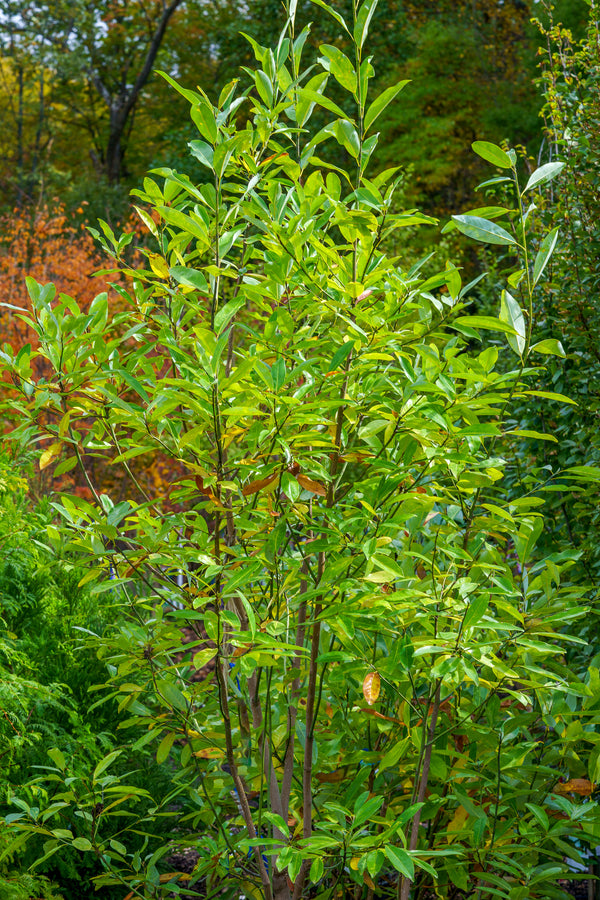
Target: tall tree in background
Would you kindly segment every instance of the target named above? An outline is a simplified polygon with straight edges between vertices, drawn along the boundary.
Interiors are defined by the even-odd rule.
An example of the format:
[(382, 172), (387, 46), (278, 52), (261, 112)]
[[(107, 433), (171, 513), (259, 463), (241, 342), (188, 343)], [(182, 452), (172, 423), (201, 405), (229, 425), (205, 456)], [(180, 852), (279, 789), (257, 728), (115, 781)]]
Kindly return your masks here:
[[(51, 88), (55, 114), (68, 120), (69, 127), (86, 132), (91, 144), (90, 152), (97, 172), (111, 184), (118, 183), (125, 173), (125, 155), (134, 120), (136, 106), (155, 64), (171, 19), (184, 0), (105, 0), (90, 5), (81, 0), (50, 0), (44, 3), (3, 0), (0, 10), (4, 24), (2, 51), (3, 72), (6, 67), (5, 59), (10, 59), (19, 85), (19, 98), (17, 102), (17, 157), (23, 170), (25, 154), (22, 141), (25, 114), (23, 100), (26, 68), (51, 73)], [(5, 103), (14, 105), (12, 91), (5, 86)], [(39, 120), (44, 117), (44, 105), (40, 102)], [(35, 176), (34, 166), (29, 178)]]

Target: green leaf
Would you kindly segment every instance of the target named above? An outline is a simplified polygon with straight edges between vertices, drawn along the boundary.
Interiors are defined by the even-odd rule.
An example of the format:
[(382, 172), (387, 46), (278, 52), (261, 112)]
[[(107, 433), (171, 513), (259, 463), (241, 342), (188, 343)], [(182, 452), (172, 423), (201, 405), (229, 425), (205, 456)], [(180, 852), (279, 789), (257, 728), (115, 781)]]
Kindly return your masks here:
[(506, 230), (494, 223), (488, 220), (474, 216), (462, 215), (455, 215), (452, 218), (461, 232), (467, 236), (482, 242), (503, 245), (511, 245), (516, 246), (517, 242)]
[(364, 121), (364, 129), (366, 133), (370, 127), (377, 118), (403, 89), (409, 82), (409, 80), (403, 80), (385, 89), (371, 104), (366, 113)]
[(508, 154), (495, 144), (485, 141), (475, 141), (471, 146), (475, 153), (485, 160), (501, 168), (508, 169), (512, 167), (512, 163)]
[(323, 56), (320, 60), (321, 63), (326, 70), (331, 72), (341, 86), (353, 94), (356, 94), (357, 84), (357, 77), (356, 72), (349, 58), (338, 48), (332, 45), (324, 44), (318, 47)]
[(563, 472), (565, 474), (593, 482), (600, 482), (600, 467), (582, 465), (576, 466), (570, 467)]
[(335, 127), (335, 133), (338, 140), (345, 148), (353, 158), (357, 159), (360, 151), (360, 141), (358, 133), (349, 120), (344, 119), (336, 120)]
[(319, 882), (323, 876), (324, 870), (324, 865), (322, 857), (316, 857), (312, 862), (310, 869), (309, 875), (310, 883), (315, 884)]
[(72, 842), (72, 846), (79, 850), (84, 851), (88, 851), (92, 849), (92, 843), (88, 839), (81, 837), (76, 837)]
[(184, 97), (193, 105), (197, 104), (201, 97), (202, 96), (194, 92), (181, 86), (165, 72), (157, 69), (157, 73), (163, 77), (174, 89)]
[(547, 433), (542, 433), (537, 431), (525, 429), (514, 429), (504, 433), (536, 440), (544, 440), (557, 443), (559, 442), (556, 437)]
[(220, 309), (218, 311), (215, 316), (215, 329), (218, 335), (222, 330), (235, 315), (245, 304), (245, 299), (239, 297), (229, 301)]
[(279, 391), (285, 382), (286, 372), (285, 359), (281, 356), (271, 367), (271, 373), (273, 385), (273, 389), (275, 392)]
[(560, 228), (556, 227), (546, 235), (540, 246), (540, 248), (536, 256), (533, 269), (533, 282), (534, 286), (537, 284), (551, 257), (556, 245)]
[(213, 171), (214, 171), (214, 150), (208, 143), (198, 140), (194, 140), (188, 143), (192, 153), (203, 165)]
[(212, 107), (204, 97), (201, 97), (199, 103), (191, 108), (191, 116), (199, 131), (203, 138), (214, 144), (217, 138), (218, 130), (214, 113)]
[(381, 760), (378, 767), (379, 771), (383, 771), (388, 768), (392, 768), (398, 764), (401, 758), (406, 751), (409, 743), (408, 739), (405, 739), (398, 742), (390, 748)]
[(209, 289), (207, 281), (204, 275), (201, 271), (182, 266), (174, 266), (169, 269), (170, 276), (175, 279), (178, 283), (202, 292), (207, 294)]
[(356, 23), (353, 32), (355, 43), (361, 49), (367, 36), (370, 23), (378, 3), (378, 0), (363, 0), (360, 6), (356, 19)]
[(471, 600), (463, 620), (463, 632), (477, 624), (485, 613), (489, 605), (490, 597), (487, 593), (480, 593)]
[(516, 551), (521, 565), (524, 565), (528, 560), (544, 527), (544, 519), (540, 516), (535, 516), (537, 517), (524, 519), (518, 533), (513, 536)]
[(346, 359), (352, 351), (354, 346), (353, 341), (349, 340), (337, 349), (332, 358), (327, 371), (329, 373), (336, 370)]
[(157, 689), (160, 694), (167, 704), (181, 711), (187, 711), (188, 707), (188, 704), (184, 696), (174, 683), (165, 679), (160, 679), (157, 683)]
[(526, 344), (526, 330), (525, 319), (521, 308), (517, 302), (508, 291), (503, 290), (501, 296), (501, 301), (500, 320), (508, 324), (514, 329), (515, 334), (508, 334), (508, 342), (515, 353), (522, 357)]
[(521, 392), (522, 395), (529, 396), (534, 396), (556, 401), (562, 403), (567, 403), (573, 405), (578, 405), (576, 401), (562, 394), (555, 392), (535, 390), (526, 390)]
[(66, 761), (64, 756), (62, 752), (57, 748), (52, 748), (47, 751), (49, 756), (60, 770), (63, 771), (66, 769)]
[[(301, 112), (303, 108), (300, 104), (305, 104), (306, 110), (312, 104), (317, 104), (330, 111), (341, 118), (345, 117), (344, 111), (327, 96), (311, 89), (308, 86), (298, 91), (299, 109)], [(299, 126), (303, 125), (307, 119), (299, 114)]]
[(487, 330), (495, 330), (503, 332), (510, 335), (516, 335), (514, 327), (508, 323), (490, 316), (459, 316), (454, 321), (455, 324), (462, 325), (471, 328)]
[(92, 781), (95, 781), (103, 774), (122, 752), (121, 750), (115, 750), (110, 753), (102, 760), (98, 763), (94, 770), (92, 777)]
[(176, 737), (176, 732), (167, 732), (159, 743), (156, 754), (156, 761), (159, 765), (167, 759)]
[(214, 648), (206, 648), (193, 655), (193, 664), (195, 669), (199, 670), (216, 656), (217, 650)]
[(207, 230), (202, 224), (178, 210), (167, 207), (159, 207), (159, 211), (167, 223), (203, 241), (207, 241)]
[(323, 0), (312, 0), (312, 2), (327, 11), (342, 27), (349, 36), (350, 32), (341, 14)]
[(560, 341), (553, 339), (545, 339), (531, 346), (531, 350), (543, 354), (560, 356), (558, 357), (567, 358), (563, 347)]
[(399, 847), (394, 846), (387, 844), (384, 849), (385, 854), (396, 870), (410, 880), (414, 880), (414, 864), (412, 859), (407, 851)]
[(533, 189), (549, 182), (559, 175), (565, 166), (565, 162), (552, 162), (544, 165), (537, 169), (530, 177), (525, 187), (523, 192)]
[(385, 799), (383, 795), (376, 796), (366, 800), (366, 802), (361, 802), (359, 807), (355, 813), (353, 825), (357, 827), (361, 826), (378, 813)]
[(537, 804), (529, 803), (524, 804), (530, 811), (534, 817), (541, 826), (544, 832), (550, 831), (550, 824), (548, 816), (545, 810)]

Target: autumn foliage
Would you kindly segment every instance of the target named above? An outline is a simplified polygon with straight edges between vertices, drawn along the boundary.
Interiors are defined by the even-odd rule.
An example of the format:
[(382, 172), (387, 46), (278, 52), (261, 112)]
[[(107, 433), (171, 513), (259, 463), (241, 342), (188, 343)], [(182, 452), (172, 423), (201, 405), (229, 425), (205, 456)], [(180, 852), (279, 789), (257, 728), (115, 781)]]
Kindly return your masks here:
[(0, 314), (2, 339), (15, 347), (33, 341), (35, 337), (13, 308), (30, 309), (25, 282), (27, 275), (44, 284), (51, 282), (56, 286), (57, 295), (63, 293), (76, 298), (84, 310), (99, 292), (110, 289), (110, 283), (92, 276), (100, 268), (101, 260), (91, 236), (83, 223), (77, 224), (71, 220), (62, 205), (53, 210), (46, 207), (40, 209), (22, 208), (15, 211), (0, 222), (0, 293), (3, 305)]
[[(16, 210), (0, 222), (0, 323), (1, 343), (16, 348), (30, 344), (35, 350), (38, 337), (24, 320), (20, 311), (31, 314), (31, 304), (26, 285), (28, 275), (41, 284), (54, 283), (57, 295), (65, 294), (76, 299), (81, 310), (86, 311), (95, 297), (102, 292), (108, 292), (109, 306), (114, 314), (125, 302), (114, 286), (124, 282), (121, 275), (96, 274), (104, 261), (82, 217), (84, 209), (77, 209), (77, 219), (69, 215), (62, 205), (53, 210), (46, 208)], [(52, 476), (60, 457), (46, 453), (40, 460), (37, 488), (40, 494), (57, 489), (70, 488), (83, 497), (91, 493), (89, 486), (76, 469), (58, 478)], [(144, 457), (135, 464), (137, 482), (143, 487), (168, 494), (168, 487), (175, 478), (172, 466), (162, 459)], [(105, 465), (97, 465), (95, 459), (87, 459), (88, 474), (100, 491), (108, 492), (116, 501), (131, 495), (131, 485)], [(139, 220), (126, 224), (140, 236)], [(133, 266), (137, 261), (137, 250), (131, 252)], [(46, 374), (36, 368), (34, 375), (38, 378)]]

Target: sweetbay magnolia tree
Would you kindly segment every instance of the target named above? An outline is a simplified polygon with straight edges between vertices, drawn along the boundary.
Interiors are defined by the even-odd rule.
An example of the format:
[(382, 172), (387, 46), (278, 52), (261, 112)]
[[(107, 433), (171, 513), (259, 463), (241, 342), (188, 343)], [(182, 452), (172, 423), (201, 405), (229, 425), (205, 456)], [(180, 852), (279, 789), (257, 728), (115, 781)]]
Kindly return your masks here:
[[(105, 871), (97, 883), (121, 885), (135, 898), (199, 892), (293, 900), (303, 897), (408, 897), (450, 896), (457, 886), (475, 897), (558, 898), (564, 863), (598, 827), (597, 806), (564, 783), (594, 777), (597, 753), (587, 769), (585, 743), (568, 725), (596, 715), (592, 690), (566, 667), (563, 627), (586, 612), (579, 594), (561, 583), (568, 559), (530, 560), (543, 523), (541, 490), (507, 500), (503, 486), (513, 444), (524, 437), (511, 417), (512, 403), (535, 394), (527, 379), (548, 353), (563, 354), (557, 341), (535, 342), (534, 295), (558, 237), (553, 231), (534, 249), (528, 241), (527, 212), (534, 193), (559, 172), (561, 164), (544, 165), (522, 185), (513, 153), (481, 141), (473, 146), (514, 188), (514, 206), (481, 209), (454, 218), (454, 226), (476, 240), (499, 245), (514, 263), (497, 318), (469, 314), (470, 290), (453, 264), (431, 274), (419, 263), (407, 272), (384, 251), (390, 234), (429, 221), (416, 211), (393, 212), (395, 170), (369, 175), (380, 116), (406, 85), (404, 81), (371, 98), (372, 62), (364, 50), (375, 0), (356, 0), (351, 23), (324, 3), (354, 49), (351, 55), (324, 44), (317, 67), (301, 70), (307, 30), (295, 34), (293, 0), (277, 48), (253, 46), (257, 61), (245, 89), (230, 83), (214, 107), (202, 90), (182, 89), (200, 136), (189, 147), (207, 175), (202, 184), (164, 168), (145, 180), (139, 212), (154, 240), (146, 269), (130, 271), (129, 312), (111, 318), (102, 294), (84, 314), (73, 299), (29, 283), (38, 350), (4, 348), (3, 367), (13, 378), (14, 438), (43, 440), (40, 464), (60, 474), (80, 465), (87, 476), (91, 499), (60, 494), (48, 540), (87, 562), (92, 590), (117, 592), (131, 618), (98, 644), (109, 671), (107, 698), (118, 698), (139, 753), (152, 748), (171, 773), (172, 793), (157, 799), (109, 774), (119, 751), (109, 754), (86, 780), (73, 775), (59, 747), (51, 751), (52, 765), (36, 784), (50, 799), (39, 811), (17, 797), (18, 810), (7, 817), (21, 840), (43, 835), (45, 858), (68, 846), (96, 856)], [(137, 456), (170, 457), (184, 473), (166, 497), (145, 493), (136, 476)], [(130, 496), (116, 505), (94, 481), (88, 461), (99, 457), (129, 473)], [(163, 863), (174, 845), (194, 847), (200, 857), (190, 881)], [(144, 817), (166, 816), (164, 845), (140, 844)], [(544, 473), (547, 485), (597, 477), (594, 469)], [(113, 816), (136, 802), (146, 811), (116, 833)], [(318, 155), (324, 141), (336, 143), (347, 168), (326, 163)], [(345, 113), (326, 93), (333, 80), (355, 106)], [(118, 262), (125, 242), (105, 227), (102, 241)], [(508, 341), (514, 368), (497, 370), (498, 347)], [(332, 119), (315, 135), (309, 125), (316, 105)], [(183, 625), (196, 634), (192, 658), (181, 654)], [(43, 360), (48, 376), (32, 381), (32, 359)]]

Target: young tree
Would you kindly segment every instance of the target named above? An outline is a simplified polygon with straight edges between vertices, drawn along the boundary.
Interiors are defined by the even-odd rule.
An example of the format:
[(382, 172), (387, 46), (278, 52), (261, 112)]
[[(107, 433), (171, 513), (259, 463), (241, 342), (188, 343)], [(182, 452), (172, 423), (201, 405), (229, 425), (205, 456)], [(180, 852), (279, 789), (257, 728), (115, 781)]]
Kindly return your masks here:
[[(189, 147), (209, 176), (200, 186), (169, 168), (157, 171), (137, 195), (155, 211), (138, 210), (156, 242), (145, 270), (131, 270), (130, 309), (110, 322), (105, 298), (94, 300), (88, 311), (30, 280), (34, 327), (54, 375), (42, 383), (32, 380), (30, 352), (3, 350), (6, 369), (14, 378), (15, 439), (47, 441), (40, 464), (82, 465), (93, 499), (63, 494), (54, 501), (63, 524), (48, 535), (87, 562), (93, 591), (119, 591), (132, 619), (98, 648), (109, 667), (109, 697), (118, 699), (140, 747), (155, 741), (157, 760), (176, 762), (173, 792), (155, 807), (161, 817), (178, 797), (171, 833), (177, 843), (194, 847), (200, 857), (192, 877), (228, 894), (285, 900), (352, 890), (355, 895), (425, 898), (434, 880), (442, 897), (457, 887), (481, 897), (558, 899), (565, 858), (598, 827), (597, 805), (589, 799), (598, 763), (587, 754), (583, 729), (597, 714), (594, 692), (564, 664), (565, 625), (587, 613), (579, 591), (561, 583), (568, 557), (530, 563), (543, 523), (544, 494), (535, 487), (507, 500), (502, 481), (512, 465), (504, 450), (522, 435), (510, 418), (516, 401), (540, 395), (528, 386), (529, 373), (548, 354), (563, 354), (556, 340), (535, 341), (534, 294), (555, 245), (552, 233), (531, 257), (526, 210), (530, 191), (560, 174), (560, 163), (543, 166), (521, 185), (514, 151), (477, 141), (473, 148), (513, 183), (514, 205), (454, 216), (455, 226), (474, 239), (510, 249), (518, 263), (500, 297), (500, 317), (469, 315), (469, 286), (451, 261), (439, 273), (424, 272), (425, 260), (404, 271), (384, 250), (392, 232), (430, 220), (415, 211), (392, 213), (395, 170), (369, 177), (380, 118), (406, 82), (369, 97), (373, 68), (365, 47), (375, 0), (354, 3), (351, 19), (326, 6), (354, 47), (350, 56), (334, 44), (322, 45), (319, 71), (301, 69), (307, 30), (295, 31), (295, 3), (290, 0), (285, 28), (273, 49), (251, 42), (258, 64), (244, 93), (229, 84), (213, 105), (203, 91), (176, 87), (188, 101), (199, 136)], [(178, 873), (159, 869), (172, 844), (133, 850), (111, 825), (115, 806), (135, 799), (135, 791), (110, 774), (111, 753), (87, 781), (74, 778), (61, 758), (49, 774), (61, 798), (42, 812), (24, 806), (7, 818), (22, 835), (44, 835), (46, 857), (68, 845), (96, 855), (107, 869), (99, 884), (120, 884), (135, 896), (154, 897), (184, 890)], [(141, 487), (129, 463), (140, 454), (167, 454), (186, 470), (167, 497)], [(87, 460), (98, 456), (129, 474), (132, 493), (117, 504), (93, 482)], [(497, 338), (480, 349), (480, 334), (505, 335), (516, 363), (512, 372), (497, 371)], [(318, 157), (326, 139), (353, 161), (348, 170)], [(333, 115), (312, 139), (305, 128), (317, 104)], [(348, 116), (325, 90), (331, 79), (354, 101)], [(119, 260), (123, 244), (105, 229), (105, 246)], [(551, 474), (572, 482), (600, 472), (575, 470)], [(181, 640), (182, 624), (195, 633), (192, 658)], [(247, 125), (237, 127), (239, 105), (248, 106)]]

